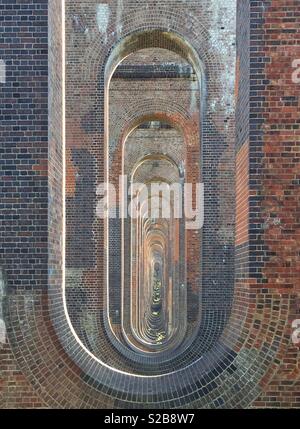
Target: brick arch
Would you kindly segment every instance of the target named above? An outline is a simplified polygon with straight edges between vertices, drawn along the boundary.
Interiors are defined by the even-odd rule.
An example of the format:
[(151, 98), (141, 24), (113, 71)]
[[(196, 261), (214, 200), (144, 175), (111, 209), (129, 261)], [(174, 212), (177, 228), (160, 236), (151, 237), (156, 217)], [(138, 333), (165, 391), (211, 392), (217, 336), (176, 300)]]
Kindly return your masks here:
[[(199, 172), (197, 162), (200, 157), (199, 118), (191, 114), (186, 108), (179, 104), (163, 99), (157, 97), (152, 100), (142, 101), (126, 105), (124, 110), (122, 110), (119, 116), (114, 117), (112, 133), (109, 138), (115, 140), (118, 145), (113, 149), (114, 155), (111, 161), (110, 170), (113, 172), (118, 171), (122, 171), (122, 154), (128, 135), (133, 131), (141, 124), (146, 121), (156, 120), (168, 123), (182, 135), (183, 141), (183, 150), (185, 154), (184, 159), (186, 163), (187, 174), (186, 178), (187, 182), (192, 183), (196, 180), (192, 173)], [(163, 357), (155, 359), (153, 363), (159, 366), (160, 373), (167, 373), (176, 366), (174, 355), (172, 359), (172, 353), (165, 352)], [(141, 358), (136, 356), (128, 351), (124, 352), (124, 348), (119, 346), (107, 332), (116, 347), (133, 360), (144, 366), (146, 365)], [(198, 146), (198, 157), (194, 158), (193, 154), (188, 154), (187, 146)], [(118, 190), (118, 181), (114, 182), (114, 172), (109, 180)], [(193, 233), (187, 230), (187, 239), (191, 243)], [(178, 367), (182, 367), (185, 361), (182, 355)], [(190, 271), (197, 270), (190, 261)], [(190, 342), (184, 342), (186, 346)]]
[(123, 137), (131, 132), (137, 126), (148, 120), (155, 120), (157, 119), (168, 123), (176, 128), (182, 133), (186, 132), (184, 127), (187, 121), (195, 120), (184, 107), (179, 104), (169, 102), (165, 99), (155, 98), (149, 103), (148, 101), (127, 105), (126, 108), (122, 114), (115, 118), (114, 123), (114, 128), (113, 132), (118, 136), (123, 135)]
[[(159, 5), (159, 8), (153, 7), (151, 15), (145, 16), (144, 12), (140, 11), (123, 16), (123, 23), (122, 30), (120, 35), (116, 34), (115, 29), (109, 27), (107, 31), (107, 39), (105, 45), (99, 37), (91, 44), (90, 48), (85, 55), (85, 63), (89, 65), (85, 70), (85, 78), (93, 80), (99, 76), (99, 71), (107, 61), (111, 53), (125, 39), (135, 35), (142, 34), (150, 30), (160, 32), (172, 33), (183, 41), (186, 50), (195, 50), (202, 62), (206, 73), (211, 74), (210, 70), (215, 72), (214, 76), (218, 75), (217, 71), (222, 69), (222, 65), (212, 50), (208, 46), (208, 40), (213, 40), (213, 36), (208, 32), (205, 26), (198, 21), (192, 16), (188, 16), (189, 22), (183, 23), (182, 11), (176, 12), (175, 7), (172, 13), (166, 5)], [(140, 49), (147, 48), (147, 42), (145, 39), (140, 45)], [(122, 53), (122, 48), (121, 50), (120, 61), (124, 55), (126, 55), (126, 51)], [(165, 41), (164, 47), (168, 49), (168, 45)], [(164, 15), (169, 15), (167, 21)], [(185, 56), (185, 51), (179, 52)], [(170, 41), (169, 47), (173, 47)]]
[[(123, 17), (123, 25), (121, 35), (116, 34), (115, 29), (108, 27), (105, 45), (100, 38), (96, 38), (84, 55), (81, 72), (84, 76), (85, 85), (88, 91), (99, 91), (100, 86), (108, 87), (108, 82), (115, 67), (130, 53), (149, 47), (161, 47), (175, 51), (191, 64), (196, 71), (203, 95), (201, 108), (204, 112), (207, 108), (207, 101), (214, 98), (215, 92), (222, 87), (222, 79), (220, 73), (223, 69), (223, 65), (212, 49), (208, 45), (208, 41), (214, 42), (214, 36), (208, 32), (204, 25), (191, 16), (188, 16), (188, 23), (184, 27), (182, 13), (170, 12), (167, 6), (161, 5), (156, 12), (155, 4), (150, 17), (146, 17), (141, 11)], [(103, 103), (95, 105), (98, 124), (102, 123), (105, 110)], [(149, 31), (154, 33), (158, 36), (149, 42), (145, 36)], [(136, 42), (134, 49), (127, 47), (126, 44), (131, 45), (134, 38), (140, 38), (140, 41)], [(117, 52), (116, 60), (108, 67), (113, 51)], [(168, 10), (169, 19), (167, 23), (162, 15), (164, 10)]]
[[(154, 106), (144, 106), (138, 105), (136, 112), (134, 106), (132, 111), (129, 116), (127, 114), (118, 119), (117, 125), (114, 129), (113, 135), (110, 136), (116, 141), (118, 145), (111, 161), (112, 162), (111, 169), (113, 171), (117, 170), (122, 172), (121, 165), (122, 152), (124, 148), (124, 144), (130, 134), (140, 125), (145, 122), (156, 120), (168, 123), (176, 129), (182, 136), (185, 143), (184, 148), (184, 152), (186, 152), (186, 145), (188, 141), (197, 141), (197, 124), (189, 117), (185, 118), (174, 109), (173, 108), (173, 113), (170, 109), (168, 112), (156, 110)], [(188, 135), (187, 129), (191, 129), (195, 131), (194, 138)], [(147, 107), (144, 110), (144, 115), (143, 112), (143, 107)], [(142, 113), (140, 117), (139, 111)], [(140, 106), (142, 110), (139, 110)]]
[[(142, 401), (150, 399), (148, 403), (158, 408), (162, 406), (178, 407), (183, 404), (178, 399), (180, 393), (186, 396), (186, 404), (202, 407), (214, 407), (223, 406), (218, 401), (221, 394), (226, 400), (225, 405), (233, 407), (248, 406), (258, 396), (261, 386), (266, 382), (268, 369), (276, 366), (275, 358), (279, 355), (278, 350), (286, 340), (282, 336), (283, 324), (287, 322), (290, 298), (283, 294), (277, 296), (279, 311), (270, 307), (268, 294), (255, 289), (255, 282), (248, 281), (238, 286), (237, 299), (231, 322), (228, 326), (219, 346), (206, 355), (201, 366), (187, 368), (185, 375), (191, 382), (186, 386), (188, 394), (177, 391), (175, 400), (171, 400), (170, 390), (164, 392), (166, 400), (162, 403), (159, 394), (168, 383), (175, 389), (176, 385), (171, 378), (162, 377), (160, 386), (158, 381), (152, 380), (147, 381), (150, 394), (136, 399), (135, 392), (145, 391), (142, 378), (129, 377), (109, 369), (94, 361), (90, 355), (82, 352), (74, 340), (65, 320), (62, 303), (59, 279), (56, 278), (57, 284), (51, 284), (49, 291), (35, 290), (26, 297), (13, 291), (9, 292), (6, 318), (9, 329), (8, 334), (20, 367), (47, 404), (60, 407), (99, 407), (126, 406), (129, 401), (140, 406)], [(53, 299), (56, 310), (52, 323), (61, 331), (60, 336), (67, 338), (66, 353), (61, 346), (61, 338), (54, 332), (48, 313), (49, 309), (48, 296)], [(262, 341), (249, 335), (252, 327), (264, 335), (262, 339), (273, 346), (267, 352)], [(263, 309), (257, 312), (262, 319), (269, 322), (269, 326), (254, 327), (256, 310), (262, 305)], [(120, 391), (109, 389), (113, 386), (105, 384), (109, 378), (120, 385)], [(216, 362), (221, 352), (227, 353), (226, 358), (211, 367), (208, 361)], [(241, 310), (247, 305), (251, 308), (245, 312)], [(20, 318), (25, 324), (25, 328), (20, 327)], [(240, 328), (241, 313), (243, 322), (242, 332)], [(28, 307), (31, 311), (29, 320)], [(210, 373), (217, 370), (217, 375)], [(102, 142), (100, 137), (96, 143)], [(225, 349), (225, 344), (231, 348)], [(205, 396), (210, 392), (210, 397)], [(242, 392), (242, 398), (238, 395)]]
[[(268, 298), (263, 295), (256, 297), (250, 292), (255, 289), (255, 283), (243, 284), (237, 282), (235, 286), (235, 298), (231, 317), (220, 339), (220, 344), (231, 350), (247, 355), (247, 350), (251, 348), (256, 340), (248, 338), (249, 330), (249, 322), (251, 325), (251, 329), (254, 329), (257, 306), (259, 302), (264, 303), (264, 308), (268, 307), (266, 304)], [(163, 100), (158, 100), (153, 102), (154, 107), (148, 103), (135, 105), (128, 105), (126, 111), (116, 122), (115, 133), (119, 137), (119, 141), (122, 142), (129, 132), (144, 121), (153, 119), (164, 120), (170, 123), (176, 118), (174, 123), (185, 132), (190, 120), (195, 125), (192, 118), (187, 111), (182, 110), (180, 106), (167, 103)], [(252, 371), (258, 379), (263, 371), (274, 372), (267, 366), (271, 361), (271, 356), (263, 352), (263, 343), (271, 340), (269, 339), (275, 336), (272, 333), (274, 328), (278, 333), (281, 329), (282, 323), (288, 313), (287, 308), (290, 304), (286, 297), (278, 296), (278, 304), (281, 309), (281, 314), (279, 318), (275, 310), (269, 316), (267, 308), (265, 311), (265, 317), (270, 320), (270, 325), (259, 325), (257, 336), (260, 340), (257, 344), (257, 353), (252, 356), (248, 357), (250, 363), (253, 357), (252, 363), (253, 367), (249, 366), (248, 370)], [(279, 350), (284, 345), (285, 340), (277, 336), (276, 341), (280, 340), (280, 344), (275, 348)], [(163, 105), (167, 112), (173, 111), (173, 113), (158, 112)], [(267, 374), (262, 383), (267, 383), (268, 378)], [(258, 389), (253, 383), (253, 390)], [(245, 307), (245, 299), (249, 305)], [(188, 131), (186, 136), (190, 136), (190, 131)], [(239, 361), (239, 355), (237, 355), (237, 361)], [(144, 116), (139, 115), (144, 112)], [(251, 397), (251, 393), (249, 393), (249, 398)]]

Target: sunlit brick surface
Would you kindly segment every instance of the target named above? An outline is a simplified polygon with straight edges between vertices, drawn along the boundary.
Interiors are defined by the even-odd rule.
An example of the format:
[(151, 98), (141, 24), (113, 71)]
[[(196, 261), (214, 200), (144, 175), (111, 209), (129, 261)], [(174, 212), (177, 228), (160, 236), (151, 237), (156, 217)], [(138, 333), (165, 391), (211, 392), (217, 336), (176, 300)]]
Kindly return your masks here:
[[(300, 407), (299, 348), (291, 343), (292, 321), (300, 317), (299, 228), (299, 84), (292, 83), (293, 59), (300, 58), (299, 39), (299, 5), (297, 1), (197, 1), (170, 0), (162, 1), (66, 1), (64, 18), (60, 1), (3, 1), (0, 10), (4, 31), (0, 42), (6, 62), (7, 82), (0, 84), (2, 124), (1, 233), (1, 267), (5, 284), (0, 295), (6, 332), (5, 343), (0, 345), (0, 407), (5, 408), (177, 408)], [(187, 347), (180, 350), (181, 336), (173, 349), (166, 349), (155, 357), (136, 352), (122, 339), (121, 318), (121, 295), (122, 249), (118, 224), (113, 224), (106, 237), (104, 222), (96, 217), (97, 187), (108, 174), (115, 183), (124, 161), (128, 171), (144, 157), (158, 152), (171, 157), (179, 164), (184, 159), (190, 181), (203, 180), (205, 187), (205, 223), (200, 235), (188, 231), (187, 263)], [(64, 124), (63, 81), (62, 18), (65, 22), (65, 96), (66, 120)], [(111, 294), (111, 329), (107, 322), (107, 294)], [(138, 174), (143, 181), (150, 175), (146, 168)], [(121, 61), (120, 67), (108, 86), (110, 76)], [(150, 128), (149, 122), (170, 125)], [(107, 282), (107, 268), (113, 266)], [(180, 251), (172, 258), (180, 261)], [(160, 177), (167, 170), (161, 165)], [(123, 146), (129, 151), (124, 158)], [(66, 141), (63, 146), (64, 126)]]

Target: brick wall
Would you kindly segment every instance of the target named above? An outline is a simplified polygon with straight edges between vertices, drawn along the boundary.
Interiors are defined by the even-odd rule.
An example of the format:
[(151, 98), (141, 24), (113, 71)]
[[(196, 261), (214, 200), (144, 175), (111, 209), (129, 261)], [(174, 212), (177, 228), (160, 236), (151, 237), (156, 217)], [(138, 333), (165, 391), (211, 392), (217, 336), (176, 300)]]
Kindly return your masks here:
[[(299, 255), (295, 249), (299, 240), (299, 225), (296, 214), (299, 209), (299, 190), (297, 186), (297, 178), (299, 174), (299, 147), (298, 143), (299, 125), (297, 115), (299, 108), (299, 87), (292, 82), (293, 60), (299, 56), (299, 37), (296, 29), (299, 22), (299, 4), (294, 1), (244, 1), (239, 3), (239, 13), (241, 26), (238, 30), (239, 60), (237, 95), (238, 102), (237, 113), (237, 143), (242, 146), (237, 155), (238, 187), (238, 199), (243, 205), (237, 204), (237, 247), (236, 270), (237, 278), (236, 297), (241, 288), (240, 302), (242, 306), (247, 292), (254, 310), (246, 315), (239, 309), (238, 314), (249, 321), (245, 335), (254, 339), (249, 342), (249, 347), (259, 348), (264, 344), (265, 350), (260, 359), (268, 359), (268, 350), (276, 351), (276, 344), (281, 343), (276, 356), (259, 385), (262, 392), (253, 403), (252, 407), (299, 407), (299, 348), (292, 343), (291, 334), (292, 321), (300, 317), (297, 303), (299, 299)], [(245, 232), (245, 218), (242, 213), (242, 207), (249, 206), (243, 213), (249, 217), (249, 225)], [(250, 17), (250, 26), (241, 25)], [(242, 125), (248, 120), (249, 127)], [(248, 50), (248, 37), (250, 41), (250, 50)], [(250, 96), (248, 104), (247, 90)], [(246, 52), (250, 52), (247, 60)], [(245, 189), (245, 181), (249, 186)]]
[[(203, 233), (202, 301), (204, 308), (202, 323), (193, 348), (174, 361), (174, 374), (152, 379), (153, 365), (146, 383), (136, 376), (140, 370), (140, 362), (115, 347), (111, 355), (103, 318), (87, 318), (84, 345), (93, 351), (105, 350), (97, 356), (112, 367), (106, 366), (86, 352), (70, 328), (64, 311), (63, 262), (63, 131), (61, 1), (3, 1), (0, 7), (0, 15), (4, 28), (0, 46), (7, 65), (7, 84), (0, 84), (1, 98), (1, 267), (5, 273), (6, 285), (1, 297), (7, 334), (6, 343), (0, 345), (0, 407), (100, 408), (119, 407), (179, 408), (184, 406), (206, 408), (300, 407), (299, 347), (293, 346), (291, 339), (293, 319), (300, 318), (299, 301), (299, 84), (292, 83), (293, 59), (300, 58), (299, 37), (299, 2), (294, 0), (238, 1), (237, 26), (236, 109), (233, 109), (235, 40), (234, 20), (235, 2), (205, 1), (200, 9), (197, 1), (146, 2), (151, 9), (137, 8), (134, 1), (115, 2), (66, 2), (67, 51), (66, 78), (66, 181), (67, 207), (74, 195), (81, 195), (73, 211), (82, 221), (73, 234), (73, 258), (67, 258), (67, 281), (75, 286), (83, 277), (87, 289), (70, 299), (80, 309), (87, 296), (94, 308), (104, 309), (103, 279), (104, 269), (103, 225), (93, 221), (93, 192), (85, 194), (85, 188), (104, 179), (104, 128), (103, 123), (104, 65), (113, 48), (133, 31), (152, 27), (167, 28), (186, 38), (202, 58), (207, 86), (203, 92), (207, 106), (207, 116), (201, 124), (202, 176), (207, 185), (206, 204), (207, 223)], [(152, 102), (150, 112), (159, 112), (156, 119), (174, 118), (172, 108), (176, 107), (176, 125), (184, 124), (189, 136), (198, 135), (188, 125), (194, 120), (178, 108), (183, 104), (160, 98), (159, 102)], [(149, 115), (149, 103), (132, 102), (118, 117), (116, 135), (127, 124), (135, 123), (138, 114)], [(114, 368), (124, 369), (125, 374), (115, 373)], [(178, 368), (182, 369), (179, 385), (177, 378)], [(164, 39), (153, 37), (152, 44)], [(191, 364), (187, 373), (184, 366), (187, 362)], [(136, 60), (147, 62), (143, 56)]]
[[(250, 122), (250, 160), (251, 178), (250, 189), (251, 195), (250, 236), (253, 246), (251, 271), (257, 279), (258, 287), (268, 291), (275, 307), (278, 294), (289, 300), (289, 315), (286, 321), (282, 320), (283, 330), (281, 335), (285, 335), (286, 343), (282, 350), (274, 373), (269, 375), (270, 383), (264, 386), (263, 393), (255, 405), (268, 407), (277, 406), (299, 407), (300, 399), (299, 347), (293, 346), (290, 338), (292, 320), (299, 318), (299, 288), (300, 284), (299, 269), (299, 196), (299, 85), (292, 82), (293, 69), (292, 64), (294, 59), (299, 57), (300, 52), (299, 31), (299, 3), (295, 1), (274, 1), (264, 2), (251, 2), (253, 21), (251, 32), (251, 68), (250, 107), (251, 111)], [(284, 319), (280, 313), (282, 306), (278, 306), (278, 319)], [(259, 94), (262, 98), (257, 100)]]
[[(47, 191), (48, 127), (48, 1), (17, 1), (13, 2), (3, 0), (0, 6), (0, 15), (2, 31), (0, 40), (1, 58), (6, 62), (6, 84), (0, 84), (1, 148), (1, 181), (0, 185), (1, 199), (1, 260), (0, 264), (7, 280), (6, 293), (10, 296), (4, 299), (14, 300), (18, 290), (24, 301), (35, 290), (44, 290), (47, 284), (47, 213), (48, 195)], [(17, 364), (7, 340), (6, 344), (0, 344), (0, 406), (6, 408), (27, 408), (44, 406), (44, 401), (36, 394)], [(5, 305), (4, 314), (8, 311)]]

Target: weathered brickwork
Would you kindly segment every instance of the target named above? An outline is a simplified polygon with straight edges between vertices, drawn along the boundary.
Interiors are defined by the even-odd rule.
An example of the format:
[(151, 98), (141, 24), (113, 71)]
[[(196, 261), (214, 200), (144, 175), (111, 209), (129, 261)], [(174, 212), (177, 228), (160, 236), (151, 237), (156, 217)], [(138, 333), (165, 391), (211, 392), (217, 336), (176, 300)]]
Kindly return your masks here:
[[(1, 143), (1, 234), (0, 321), (5, 337), (0, 344), (0, 408), (219, 408), (300, 407), (300, 348), (292, 343), (292, 321), (300, 319), (299, 152), (299, 84), (293, 82), (293, 59), (300, 58), (299, 5), (298, 0), (238, 1), (190, 1), (176, 0), (137, 2), (133, 0), (116, 1), (32, 0), (28, 2), (1, 0), (0, 21), (4, 29), (0, 39), (1, 58), (6, 60), (7, 82), (0, 85)], [(205, 187), (205, 223), (201, 234), (187, 233), (187, 294), (188, 324), (185, 348), (163, 352), (156, 357), (139, 355), (122, 340), (122, 229), (118, 219), (109, 224), (109, 239), (105, 234), (107, 225), (96, 217), (97, 187), (108, 176), (117, 185), (120, 172), (132, 169), (143, 157), (159, 153), (182, 165), (183, 160), (188, 182), (203, 180)], [(184, 262), (179, 251), (174, 257), (179, 272), (184, 272)], [(125, 230), (125, 258), (129, 253), (129, 230)], [(163, 162), (155, 174), (160, 177), (168, 173)], [(107, 294), (111, 294), (111, 321), (107, 315)], [(150, 174), (145, 168), (138, 177), (145, 181)], [(107, 268), (110, 282), (106, 290)], [(109, 73), (115, 72), (109, 85)]]
[[(299, 347), (294, 346), (290, 340), (291, 322), (299, 317), (299, 288), (300, 284), (299, 269), (299, 206), (299, 94), (300, 87), (292, 81), (293, 71), (292, 62), (300, 55), (300, 45), (298, 28), (300, 14), (298, 1), (253, 2), (251, 11), (254, 21), (251, 31), (251, 58), (250, 108), (253, 113), (250, 119), (250, 162), (251, 180), (250, 187), (251, 199), (250, 230), (251, 250), (255, 248), (250, 267), (253, 277), (257, 278), (258, 288), (270, 295), (270, 304), (278, 313), (278, 318), (282, 318), (282, 306), (278, 298), (289, 299), (289, 315), (286, 322), (282, 324), (282, 333), (286, 341), (274, 366), (278, 371), (272, 372), (272, 367), (265, 382), (264, 392), (256, 402), (258, 406), (282, 406), (299, 407), (300, 400)], [(270, 385), (266, 387), (266, 380), (270, 381)], [(257, 100), (259, 94), (263, 99)]]
[[(8, 309), (7, 300), (13, 300), (18, 292), (24, 302), (31, 299), (33, 290), (39, 291), (47, 289), (47, 204), (48, 200), (47, 183), (48, 137), (48, 36), (47, 1), (2, 1), (0, 6), (1, 32), (0, 42), (1, 58), (6, 62), (6, 84), (0, 84), (1, 150), (1, 268), (5, 273), (7, 283), (5, 291), (9, 298), (4, 296), (2, 301), (4, 317)], [(0, 406), (26, 408), (43, 406), (44, 403), (27, 380), (26, 375), (18, 366), (6, 338), (5, 344), (0, 344)], [(20, 325), (25, 322), (20, 314)], [(10, 340), (17, 344), (17, 340)]]
[[(275, 345), (279, 338), (283, 339), (278, 355), (260, 384), (263, 392), (254, 402), (252, 406), (261, 407), (299, 407), (300, 382), (299, 377), (299, 348), (291, 343), (291, 323), (300, 316), (297, 305), (299, 298), (299, 251), (299, 225), (296, 214), (299, 209), (299, 187), (296, 182), (299, 175), (299, 86), (292, 82), (293, 69), (292, 63), (299, 55), (299, 36), (297, 29), (299, 22), (299, 4), (295, 1), (240, 2), (240, 16), (245, 19), (250, 16), (249, 35), (243, 26), (238, 33), (239, 71), (237, 122), (238, 145), (243, 145), (237, 156), (237, 167), (241, 161), (241, 157), (249, 150), (248, 166), (249, 182), (249, 200), (249, 217), (248, 238), (244, 235), (245, 244), (237, 242), (237, 278), (244, 276), (244, 285), (248, 284), (250, 296), (257, 299), (255, 306), (256, 321), (249, 326), (249, 337), (253, 336), (255, 348), (262, 344), (266, 349), (264, 354), (267, 358), (267, 350), (275, 349)], [(245, 111), (249, 111), (249, 127), (244, 127)], [(245, 55), (250, 38), (249, 60)], [(249, 105), (245, 90), (248, 86), (250, 96)], [(266, 302), (269, 312), (263, 310), (262, 302)], [(270, 331), (263, 339), (266, 328)], [(238, 225), (242, 228), (244, 220)], [(244, 268), (249, 266), (248, 273)]]

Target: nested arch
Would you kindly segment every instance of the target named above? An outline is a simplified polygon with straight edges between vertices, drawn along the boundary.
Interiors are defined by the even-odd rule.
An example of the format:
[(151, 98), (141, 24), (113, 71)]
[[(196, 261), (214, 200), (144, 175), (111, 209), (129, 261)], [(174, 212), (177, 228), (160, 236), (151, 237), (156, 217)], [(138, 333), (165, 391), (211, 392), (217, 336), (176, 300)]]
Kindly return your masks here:
[(140, 50), (148, 48), (159, 48), (169, 50), (174, 52), (184, 59), (193, 66), (194, 70), (197, 75), (201, 90), (205, 80), (205, 70), (204, 65), (201, 60), (195, 49), (178, 33), (174, 31), (167, 31), (156, 28), (147, 30), (133, 32), (122, 39), (113, 49), (109, 56), (105, 65), (105, 74), (104, 72), (106, 86), (109, 82), (114, 72), (120, 63), (128, 56)]
[[(164, 154), (153, 153), (143, 157), (132, 170), (129, 182), (137, 186), (138, 191), (131, 208), (133, 215), (130, 221), (124, 221), (123, 226), (124, 233), (126, 228), (130, 231), (131, 245), (126, 251), (130, 266), (130, 284), (126, 284), (126, 278), (123, 277), (123, 328), (127, 341), (138, 349), (140, 342), (141, 350), (157, 353), (164, 351), (171, 352), (173, 348), (181, 346), (187, 327), (187, 309), (185, 247), (180, 247), (180, 240), (185, 244), (184, 228), (179, 228), (180, 223), (185, 222), (175, 215), (174, 206), (182, 195), (183, 178), (179, 167), (171, 158)], [(168, 211), (167, 218), (160, 218), (160, 210)], [(175, 185), (176, 196), (171, 196), (169, 191)], [(126, 293), (126, 287), (130, 287), (130, 294)], [(126, 269), (126, 257), (122, 266)], [(134, 345), (130, 338), (136, 341)], [(178, 211), (182, 212), (182, 206)], [(179, 264), (181, 258), (181, 270)]]

